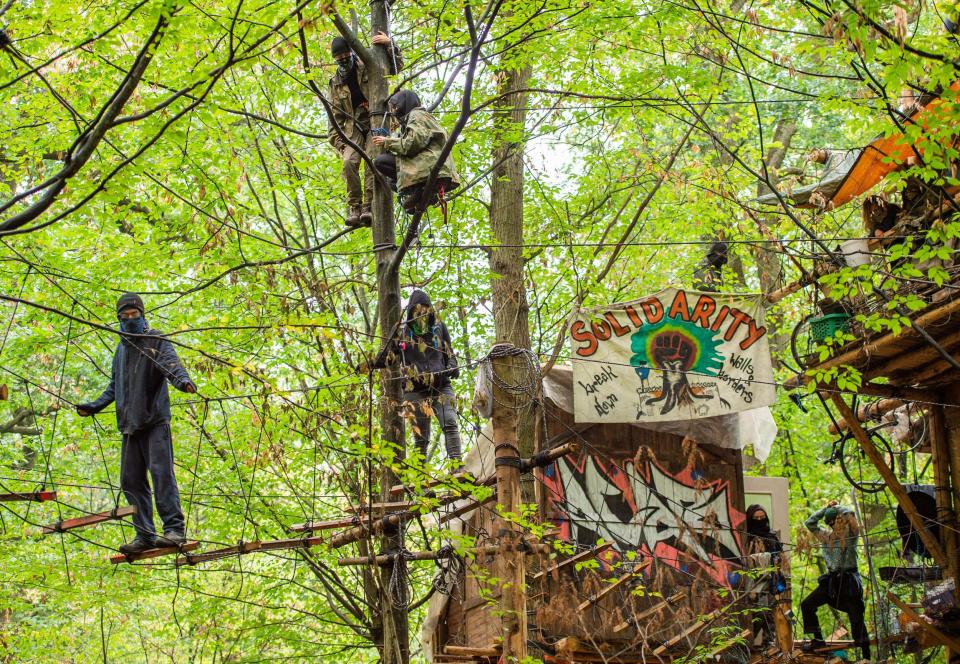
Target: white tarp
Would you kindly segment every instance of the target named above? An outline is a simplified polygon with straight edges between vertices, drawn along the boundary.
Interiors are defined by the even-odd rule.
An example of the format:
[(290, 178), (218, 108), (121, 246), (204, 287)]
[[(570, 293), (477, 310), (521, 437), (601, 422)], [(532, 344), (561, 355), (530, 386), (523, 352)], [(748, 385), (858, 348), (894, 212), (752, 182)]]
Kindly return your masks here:
[(654, 295), (631, 302), (579, 311), (570, 327), (574, 412), (576, 422), (628, 422), (637, 424), (708, 418), (760, 408), (775, 403), (775, 392), (767, 332), (764, 323), (764, 299), (762, 295), (723, 294), (668, 288)]

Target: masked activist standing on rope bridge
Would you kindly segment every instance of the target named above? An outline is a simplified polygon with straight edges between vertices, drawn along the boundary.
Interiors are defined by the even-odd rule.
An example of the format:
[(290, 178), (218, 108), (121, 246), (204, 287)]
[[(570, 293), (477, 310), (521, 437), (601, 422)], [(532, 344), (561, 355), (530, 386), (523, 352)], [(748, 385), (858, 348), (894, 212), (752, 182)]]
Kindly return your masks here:
[[(117, 301), (117, 314), (120, 322), (121, 338), (113, 359), (111, 380), (103, 394), (93, 402), (77, 405), (77, 412), (81, 417), (96, 414), (115, 401), (118, 427), (123, 436), (121, 455), (121, 487), (128, 502), (137, 509), (133, 518), (136, 534), (135, 540), (119, 547), (120, 552), (127, 554), (138, 553), (157, 546), (176, 546), (185, 542), (185, 524), (175, 475), (170, 421), (171, 417), (167, 380), (182, 392), (195, 393), (196, 388), (180, 361), (172, 345), (157, 331), (147, 327), (143, 302), (139, 295), (127, 292)], [(158, 511), (164, 526), (164, 535), (158, 538), (154, 527), (151, 489), (146, 478), (149, 470)]]
[[(329, 98), (332, 108), (333, 119), (347, 137), (365, 152), (369, 153), (371, 149), (371, 124), (369, 108), (369, 75), (365, 65), (351, 49), (347, 41), (341, 37), (335, 37), (331, 45), (331, 53), (337, 64), (336, 74), (329, 81)], [(363, 163), (364, 177), (361, 183), (360, 172), (362, 159), (359, 152), (346, 144), (334, 125), (330, 123), (328, 133), (330, 143), (339, 153), (343, 163), (342, 175), (347, 191), (347, 208), (346, 225), (351, 226), (370, 226), (372, 221), (371, 204), (374, 182), (373, 170)], [(402, 69), (403, 63), (401, 51), (386, 34), (380, 32), (371, 39), (372, 45), (391, 48), (389, 60), (391, 74), (396, 74)]]
[[(860, 526), (851, 508), (838, 505), (834, 502), (810, 516), (804, 524), (821, 542), (823, 556), (828, 572), (819, 577), (819, 585), (800, 603), (805, 632), (813, 638), (803, 647), (806, 652), (822, 650), (825, 646), (816, 610), (825, 604), (849, 615), (854, 643), (861, 648), (864, 658), (870, 660), (870, 644), (864, 618), (865, 610), (862, 581), (858, 569), (857, 549)], [(819, 523), (822, 519), (831, 530), (822, 529)]]
[(423, 456), (427, 456), (431, 427), (431, 415), (435, 416), (441, 425), (448, 457), (459, 467), (462, 454), (455, 395), (450, 381), (459, 377), (459, 367), (447, 327), (437, 315), (429, 297), (424, 291), (417, 289), (411, 294), (405, 313), (405, 318), (398, 338), (392, 342), (371, 366), (375, 369), (400, 361), (405, 403), (413, 407), (415, 446)]

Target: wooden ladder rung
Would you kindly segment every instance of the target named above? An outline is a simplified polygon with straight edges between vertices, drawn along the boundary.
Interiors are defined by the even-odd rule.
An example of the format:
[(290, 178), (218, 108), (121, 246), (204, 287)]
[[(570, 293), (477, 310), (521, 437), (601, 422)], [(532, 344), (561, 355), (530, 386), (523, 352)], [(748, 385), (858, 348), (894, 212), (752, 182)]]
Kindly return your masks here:
[(44, 502), (57, 500), (57, 491), (39, 491), (37, 492), (28, 492), (6, 493), (0, 494), (0, 502)]
[(45, 535), (53, 534), (98, 524), (103, 522), (120, 519), (135, 514), (137, 510), (135, 506), (125, 506), (110, 510), (80, 517), (63, 520), (49, 526), (43, 526), (41, 532)]
[(165, 556), (193, 550), (199, 547), (199, 541), (189, 541), (178, 546), (160, 547), (151, 549), (135, 554), (125, 554), (121, 553), (110, 558), (111, 564), (118, 564)]
[(307, 522), (293, 525), (288, 528), (293, 532), (309, 532), (332, 529), (351, 526), (358, 525), (357, 517), (350, 517), (332, 520), (315, 522)]

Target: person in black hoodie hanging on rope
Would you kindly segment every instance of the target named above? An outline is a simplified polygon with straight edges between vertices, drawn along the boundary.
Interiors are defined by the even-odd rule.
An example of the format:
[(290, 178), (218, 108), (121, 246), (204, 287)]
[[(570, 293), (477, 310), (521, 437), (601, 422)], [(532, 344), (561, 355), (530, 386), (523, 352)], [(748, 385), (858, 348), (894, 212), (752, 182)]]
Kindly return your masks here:
[[(137, 509), (133, 519), (136, 535), (134, 541), (118, 547), (123, 554), (134, 554), (159, 546), (178, 546), (185, 542), (185, 522), (175, 475), (170, 421), (171, 417), (167, 381), (183, 392), (196, 393), (196, 388), (180, 361), (171, 343), (159, 332), (147, 326), (142, 298), (132, 293), (126, 293), (118, 299), (117, 314), (120, 322), (121, 338), (113, 358), (110, 384), (97, 400), (77, 405), (77, 413), (81, 416), (94, 415), (115, 401), (118, 427), (123, 436), (121, 455), (121, 488), (129, 503)], [(164, 536), (157, 537), (153, 519), (153, 497), (164, 527)], [(147, 479), (148, 470), (153, 484), (154, 497)]]
[(400, 361), (405, 404), (413, 409), (415, 446), (423, 456), (427, 456), (431, 427), (431, 415), (435, 416), (441, 425), (448, 457), (459, 467), (462, 453), (455, 394), (450, 381), (459, 377), (459, 367), (447, 327), (437, 315), (429, 297), (424, 291), (417, 289), (411, 294), (399, 335), (374, 362), (372, 368), (383, 368), (386, 364)]

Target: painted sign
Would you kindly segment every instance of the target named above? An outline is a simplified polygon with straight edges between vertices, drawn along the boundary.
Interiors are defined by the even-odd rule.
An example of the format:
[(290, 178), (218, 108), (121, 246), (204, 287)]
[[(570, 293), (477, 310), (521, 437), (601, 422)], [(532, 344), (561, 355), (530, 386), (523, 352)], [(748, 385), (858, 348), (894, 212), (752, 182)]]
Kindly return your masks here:
[(732, 507), (727, 483), (720, 480), (708, 482), (688, 468), (673, 477), (653, 462), (647, 461), (638, 466), (632, 459), (616, 461), (596, 455), (583, 455), (578, 458), (563, 457), (545, 471), (544, 482), (561, 538), (586, 546), (594, 546), (600, 539), (613, 543), (618, 553), (637, 552), (638, 558), (653, 556), (677, 569), (688, 570), (691, 565), (698, 566), (719, 583), (728, 583), (728, 575), (742, 554), (736, 529), (742, 528), (744, 513)]
[(762, 295), (729, 295), (670, 288), (644, 299), (580, 312), (570, 327), (575, 419), (579, 422), (650, 422), (710, 417), (769, 405), (776, 401)]

